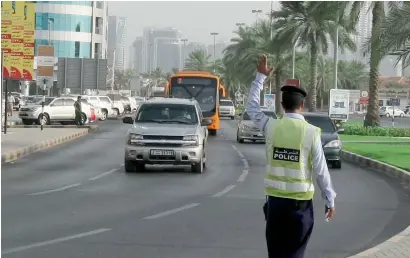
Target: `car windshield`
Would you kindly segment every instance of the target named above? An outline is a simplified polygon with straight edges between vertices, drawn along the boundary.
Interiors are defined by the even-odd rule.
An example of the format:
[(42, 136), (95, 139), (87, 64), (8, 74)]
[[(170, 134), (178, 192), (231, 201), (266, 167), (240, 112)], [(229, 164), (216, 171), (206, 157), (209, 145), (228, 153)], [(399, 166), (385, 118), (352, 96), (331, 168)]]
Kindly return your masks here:
[(172, 97), (177, 98), (182, 98), (189, 99), (193, 98), (197, 100), (200, 106), (203, 113), (213, 111), (215, 111), (216, 105), (217, 87), (217, 83), (216, 79), (211, 78), (193, 77), (187, 77), (183, 78), (172, 78), (171, 83), (171, 91)]
[[(276, 114), (272, 111), (263, 111), (264, 114), (275, 119), (277, 118)], [(241, 120), (251, 120), (247, 113), (246, 112), (243, 115), (243, 119)]]
[(329, 133), (333, 133), (337, 130), (336, 129), (332, 121), (329, 117), (323, 116), (306, 116), (305, 114), (305, 120), (309, 123), (315, 126), (320, 128), (322, 131), (323, 132)]
[[(44, 104), (44, 105), (48, 105), (55, 99), (53, 98), (46, 98)], [(35, 103), (36, 104), (41, 105), (42, 103), (42, 99), (40, 98), (41, 99), (37, 99)]]
[(232, 101), (228, 101), (224, 100), (225, 101), (220, 101), (220, 106), (234, 106), (233, 102)]
[(195, 108), (196, 107), (192, 105), (176, 104), (160, 104), (146, 103), (148, 104), (143, 104), (140, 108), (135, 120), (136, 123), (165, 123), (188, 124), (197, 124), (198, 120)]

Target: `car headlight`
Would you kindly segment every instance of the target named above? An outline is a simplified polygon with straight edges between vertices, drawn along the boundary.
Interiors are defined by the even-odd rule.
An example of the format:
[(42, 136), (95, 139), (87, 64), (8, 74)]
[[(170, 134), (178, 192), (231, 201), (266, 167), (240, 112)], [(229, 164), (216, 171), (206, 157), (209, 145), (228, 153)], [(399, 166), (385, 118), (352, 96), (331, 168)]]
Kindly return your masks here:
[(334, 147), (332, 148), (336, 147), (340, 147), (341, 145), (341, 144), (340, 140), (333, 140), (331, 141), (324, 146), (325, 148), (330, 147)]
[(29, 108), (29, 111), (34, 112), (39, 110), (39, 108)]
[(135, 145), (142, 145), (144, 144), (140, 141), (143, 140), (143, 136), (139, 134), (136, 134), (130, 133), (128, 137), (128, 144)]
[(187, 141), (188, 142), (183, 144), (186, 146), (198, 146), (199, 144), (199, 137), (196, 135), (187, 135), (183, 137), (183, 141)]
[(252, 130), (252, 128), (246, 125), (242, 124), (240, 125), (242, 126), (240, 126), (242, 130)]

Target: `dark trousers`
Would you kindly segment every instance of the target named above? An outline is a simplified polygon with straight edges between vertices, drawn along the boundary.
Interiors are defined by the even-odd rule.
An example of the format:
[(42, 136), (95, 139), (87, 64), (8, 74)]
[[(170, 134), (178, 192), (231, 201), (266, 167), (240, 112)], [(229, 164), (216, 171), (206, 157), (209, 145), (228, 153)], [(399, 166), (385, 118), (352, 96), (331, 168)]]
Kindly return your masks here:
[(82, 125), (81, 116), (81, 112), (77, 111), (75, 111), (75, 123), (78, 125)]
[(290, 199), (274, 197), (270, 196), (268, 199), (266, 229), (266, 236), (269, 258), (303, 258), (307, 244), (313, 229), (314, 222), (313, 207), (312, 200), (306, 201), (299, 201)]

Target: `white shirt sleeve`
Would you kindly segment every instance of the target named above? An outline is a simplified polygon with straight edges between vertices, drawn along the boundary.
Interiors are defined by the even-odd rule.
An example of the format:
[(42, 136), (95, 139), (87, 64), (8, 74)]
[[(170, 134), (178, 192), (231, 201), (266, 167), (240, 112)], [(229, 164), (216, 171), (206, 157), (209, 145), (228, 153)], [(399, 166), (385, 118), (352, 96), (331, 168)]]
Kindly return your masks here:
[(250, 118), (261, 131), (265, 131), (265, 127), (269, 119), (269, 117), (267, 116), (261, 111), (260, 106), (260, 93), (263, 88), (263, 83), (267, 76), (261, 73), (257, 73), (255, 80), (251, 84), (248, 102), (246, 107), (246, 111), (248, 115)]
[(324, 154), (320, 137), (316, 137), (313, 147), (313, 169), (316, 174), (316, 178), (317, 184), (320, 189), (322, 198), (327, 201), (327, 206), (331, 208), (335, 206), (335, 201), (336, 193), (334, 190), (329, 172)]

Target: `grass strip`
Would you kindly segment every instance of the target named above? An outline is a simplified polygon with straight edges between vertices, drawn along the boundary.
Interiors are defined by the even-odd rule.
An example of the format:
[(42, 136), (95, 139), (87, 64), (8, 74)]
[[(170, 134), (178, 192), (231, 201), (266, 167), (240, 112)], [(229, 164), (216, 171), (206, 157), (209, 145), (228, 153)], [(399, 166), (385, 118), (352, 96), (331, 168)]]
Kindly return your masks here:
[(349, 143), (345, 143), (343, 146), (344, 150), (349, 151), (373, 159), (392, 165), (410, 172), (410, 146), (406, 145), (382, 144), (371, 144)]

